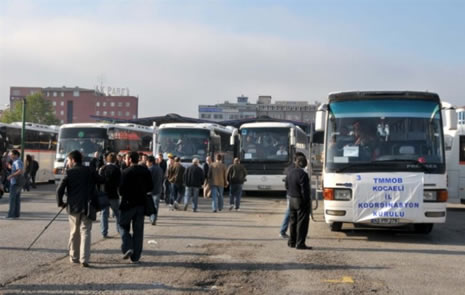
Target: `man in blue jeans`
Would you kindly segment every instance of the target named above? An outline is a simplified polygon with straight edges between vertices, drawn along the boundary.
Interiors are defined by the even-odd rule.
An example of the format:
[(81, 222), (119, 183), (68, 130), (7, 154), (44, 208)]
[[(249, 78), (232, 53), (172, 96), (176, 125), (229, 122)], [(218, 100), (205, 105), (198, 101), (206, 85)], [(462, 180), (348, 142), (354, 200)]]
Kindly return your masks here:
[(190, 199), (192, 198), (192, 208), (193, 212), (197, 212), (198, 206), (198, 197), (200, 188), (204, 182), (204, 174), (203, 170), (199, 166), (199, 158), (194, 158), (192, 162), (193, 164), (188, 168), (184, 174), (184, 182), (186, 186), (186, 191), (184, 199), (184, 211), (187, 210)]
[(11, 174), (6, 178), (10, 183), (10, 196), (9, 209), (8, 214), (6, 218), (20, 218), (20, 199), (21, 191), (22, 187), (18, 183), (18, 179), (23, 172), (23, 163), (20, 159), (20, 153), (15, 149), (10, 152), (10, 158), (13, 162), (11, 168)]
[(155, 207), (155, 213), (150, 216), (150, 220), (152, 225), (156, 225), (156, 221), (158, 216), (160, 199), (162, 194), (163, 186), (163, 181), (164, 175), (162, 169), (156, 161), (155, 156), (149, 156), (146, 164), (151, 174), (153, 184), (153, 188), (151, 192), (151, 195), (153, 199)]
[(231, 211), (234, 207), (236, 211), (240, 211), (240, 202), (241, 200), (243, 183), (246, 181), (247, 171), (243, 165), (240, 162), (239, 158), (234, 158), (233, 164), (228, 167), (227, 174), (227, 178), (230, 185), (230, 205), (229, 210)]
[(223, 197), (224, 189), (228, 184), (226, 176), (226, 166), (222, 162), (222, 154), (217, 154), (215, 158), (216, 159), (215, 163), (211, 164), (209, 168), (208, 177), (208, 181), (210, 185), (211, 189), (212, 207), (212, 212), (216, 213), (218, 211), (222, 211), (223, 207)]
[[(123, 259), (130, 258), (133, 263), (137, 263), (141, 256), (143, 245), (144, 221), (144, 216), (147, 193), (152, 191), (153, 186), (151, 174), (147, 168), (138, 164), (139, 156), (137, 152), (130, 152), (129, 159), (130, 166), (123, 171), (121, 179), (120, 189), (120, 193), (122, 197), (120, 207), (121, 212), (120, 221), (120, 225), (122, 241), (121, 249), (123, 254)], [(132, 235), (130, 232), (132, 227)]]

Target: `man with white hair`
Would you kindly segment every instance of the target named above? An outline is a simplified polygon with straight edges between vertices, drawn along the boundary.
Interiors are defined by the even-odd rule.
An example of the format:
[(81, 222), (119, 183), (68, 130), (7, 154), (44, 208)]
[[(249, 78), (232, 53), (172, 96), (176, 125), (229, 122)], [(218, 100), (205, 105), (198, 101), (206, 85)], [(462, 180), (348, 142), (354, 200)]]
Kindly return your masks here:
[(184, 174), (184, 183), (186, 187), (186, 190), (184, 198), (184, 210), (187, 210), (190, 199), (192, 198), (192, 208), (193, 212), (197, 212), (198, 206), (198, 199), (199, 191), (204, 182), (204, 174), (203, 170), (199, 166), (199, 158), (193, 158), (192, 165), (188, 168)]

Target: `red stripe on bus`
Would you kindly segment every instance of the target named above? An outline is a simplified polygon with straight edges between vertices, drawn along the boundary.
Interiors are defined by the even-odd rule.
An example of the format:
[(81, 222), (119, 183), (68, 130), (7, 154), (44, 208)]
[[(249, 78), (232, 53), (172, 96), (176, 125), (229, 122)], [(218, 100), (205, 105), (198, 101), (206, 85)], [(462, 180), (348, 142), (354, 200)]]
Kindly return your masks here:
[(461, 165), (465, 165), (465, 161), (460, 161), (459, 164)]
[(54, 150), (35, 150), (25, 149), (24, 152), (29, 152), (44, 153), (56, 153), (56, 151)]

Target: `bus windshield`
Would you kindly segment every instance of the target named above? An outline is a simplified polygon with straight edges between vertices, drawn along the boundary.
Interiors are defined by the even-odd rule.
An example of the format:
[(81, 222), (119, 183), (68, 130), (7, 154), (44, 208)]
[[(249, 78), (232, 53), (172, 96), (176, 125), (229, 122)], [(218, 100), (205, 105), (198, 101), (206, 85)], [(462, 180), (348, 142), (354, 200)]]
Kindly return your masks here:
[(288, 161), (289, 157), (289, 128), (242, 128), (240, 132), (242, 137), (241, 144), (241, 161)]
[(443, 139), (440, 106), (437, 102), (425, 100), (386, 100), (368, 100), (338, 101), (330, 103), (329, 108), (326, 142), (326, 168), (328, 172), (340, 172), (377, 171), (419, 171), (427, 173), (443, 173), (445, 168), (444, 162)]
[(206, 157), (208, 150), (209, 136), (210, 134), (208, 130), (190, 129), (184, 129), (175, 128), (171, 129), (161, 129), (159, 135), (159, 143), (160, 145), (159, 152), (163, 154), (166, 159), (169, 152), (170, 153), (181, 158), (182, 161), (190, 161), (194, 158), (204, 159)]
[(107, 130), (104, 128), (63, 128), (60, 132), (57, 156), (57, 160), (64, 160), (64, 159), (68, 153), (74, 150), (77, 150), (81, 152), (85, 158), (92, 157), (96, 151), (102, 152), (105, 148), (107, 140)]

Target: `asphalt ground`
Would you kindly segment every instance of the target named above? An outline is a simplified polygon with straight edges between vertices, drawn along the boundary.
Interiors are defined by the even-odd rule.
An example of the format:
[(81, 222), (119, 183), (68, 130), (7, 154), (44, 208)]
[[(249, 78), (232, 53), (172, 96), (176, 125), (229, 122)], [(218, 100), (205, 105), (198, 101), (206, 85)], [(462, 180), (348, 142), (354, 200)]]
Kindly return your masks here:
[[(110, 223), (110, 239), (102, 239), (98, 222), (93, 224), (91, 268), (83, 268), (69, 262), (67, 251), (69, 228), (66, 212), (61, 213), (31, 249), (26, 249), (59, 210), (55, 203), (54, 185), (42, 185), (36, 190), (22, 194), (22, 217), (16, 220), (0, 219), (0, 294), (465, 294), (465, 211), (463, 206), (452, 205), (448, 211), (447, 223), (436, 225), (430, 235), (415, 234), (405, 229), (388, 229), (356, 228), (345, 224), (342, 232), (331, 232), (324, 222), (311, 222), (308, 243), (315, 249), (307, 251), (288, 248), (285, 240), (278, 237), (279, 230), (286, 204), (285, 199), (279, 196), (262, 196), (244, 197), (240, 212), (226, 210), (216, 213), (211, 212), (209, 200), (200, 199), (200, 212), (182, 211), (170, 211), (163, 204), (157, 226), (151, 226), (146, 218), (143, 255), (140, 264), (132, 264), (122, 258), (120, 247), (121, 242), (112, 219)], [(4, 196), (0, 201), (0, 217), (5, 216), (8, 209), (8, 197)], [(323, 219), (321, 207), (315, 213), (315, 219)]]

